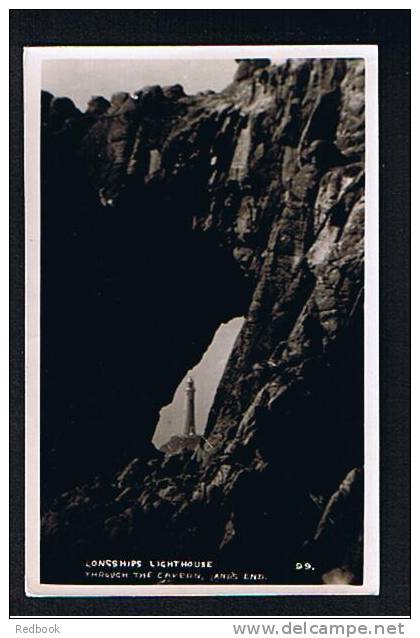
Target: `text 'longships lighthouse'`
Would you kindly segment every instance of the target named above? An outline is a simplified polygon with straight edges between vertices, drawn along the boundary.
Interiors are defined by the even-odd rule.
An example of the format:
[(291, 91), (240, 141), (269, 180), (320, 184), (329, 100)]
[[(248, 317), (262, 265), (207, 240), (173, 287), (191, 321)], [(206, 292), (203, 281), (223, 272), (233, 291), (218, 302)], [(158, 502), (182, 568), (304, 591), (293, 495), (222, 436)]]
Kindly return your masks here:
[(186, 385), (186, 402), (185, 423), (184, 434), (187, 436), (196, 436), (195, 421), (195, 391), (194, 382), (192, 377), (188, 377)]

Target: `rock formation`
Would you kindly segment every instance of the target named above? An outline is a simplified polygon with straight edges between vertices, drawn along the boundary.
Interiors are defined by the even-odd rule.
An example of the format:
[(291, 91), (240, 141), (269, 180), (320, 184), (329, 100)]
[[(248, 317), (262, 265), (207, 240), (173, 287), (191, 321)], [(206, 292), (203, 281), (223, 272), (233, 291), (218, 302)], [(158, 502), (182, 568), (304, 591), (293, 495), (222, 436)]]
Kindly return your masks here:
[[(95, 96), (84, 115), (67, 102), (47, 95), (43, 99), (43, 232), (44, 240), (43, 359), (43, 571), (45, 579), (81, 579), (80, 564), (93, 553), (178, 556), (213, 557), (234, 569), (243, 564), (265, 571), (270, 582), (322, 582), (323, 574), (345, 569), (348, 583), (362, 581), (360, 552), (363, 515), (362, 489), (343, 491), (335, 533), (339, 539), (325, 556), (319, 549), (328, 533), (324, 518), (337, 510), (329, 501), (349, 472), (360, 482), (363, 454), (364, 86), (363, 60), (290, 60), (276, 67), (267, 60), (241, 60), (234, 81), (222, 92), (187, 96), (181, 87), (143, 87), (134, 97), (126, 93), (113, 94), (110, 103)], [(198, 362), (221, 322), (240, 315), (246, 316), (209, 414), (205, 437), (198, 448), (163, 457), (150, 443), (161, 407), (168, 404), (184, 374)], [(294, 568), (299, 560), (317, 561), (313, 572), (303, 575)]]
[(160, 451), (167, 455), (177, 454), (179, 452), (186, 449), (194, 450), (198, 447), (201, 442), (203, 438), (199, 435), (173, 435), (169, 440), (160, 447)]

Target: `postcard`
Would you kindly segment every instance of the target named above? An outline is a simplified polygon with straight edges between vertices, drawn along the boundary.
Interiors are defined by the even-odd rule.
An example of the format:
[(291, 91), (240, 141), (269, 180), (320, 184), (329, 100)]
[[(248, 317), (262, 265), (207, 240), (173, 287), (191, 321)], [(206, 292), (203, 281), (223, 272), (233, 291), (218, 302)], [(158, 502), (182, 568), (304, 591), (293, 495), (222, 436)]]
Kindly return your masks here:
[(257, 594), (379, 594), (378, 187), (377, 46), (279, 46), (27, 47), (24, 54), (25, 90), (26, 320), (26, 592), (33, 596), (146, 596)]

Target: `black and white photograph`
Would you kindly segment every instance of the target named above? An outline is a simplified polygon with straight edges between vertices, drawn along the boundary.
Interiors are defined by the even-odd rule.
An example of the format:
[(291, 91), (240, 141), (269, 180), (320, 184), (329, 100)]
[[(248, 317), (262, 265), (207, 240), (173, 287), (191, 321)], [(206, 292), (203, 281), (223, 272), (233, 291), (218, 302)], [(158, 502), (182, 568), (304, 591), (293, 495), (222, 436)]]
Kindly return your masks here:
[(377, 46), (278, 46), (158, 47), (54, 47), (25, 49), (25, 82), (27, 261), (27, 330), (26, 533), (27, 595), (209, 595), (219, 593), (379, 594), (378, 261)]

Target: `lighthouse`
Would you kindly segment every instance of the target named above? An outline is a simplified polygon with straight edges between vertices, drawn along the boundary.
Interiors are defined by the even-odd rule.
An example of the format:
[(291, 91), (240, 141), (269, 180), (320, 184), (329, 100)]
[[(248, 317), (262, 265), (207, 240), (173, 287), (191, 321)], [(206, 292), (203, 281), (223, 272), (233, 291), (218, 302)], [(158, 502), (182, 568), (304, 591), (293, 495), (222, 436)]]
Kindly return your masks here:
[[(182, 434), (175, 434), (159, 449), (167, 456), (177, 454), (182, 451), (187, 450), (194, 451), (200, 444), (204, 438), (196, 433), (195, 414), (195, 388), (193, 379), (190, 375), (186, 380), (185, 389), (185, 420)], [(178, 425), (181, 427), (181, 423)]]
[(195, 391), (194, 382), (192, 377), (188, 377), (185, 390), (186, 396), (186, 404), (185, 419), (184, 436), (196, 436), (195, 423)]

